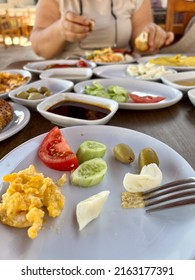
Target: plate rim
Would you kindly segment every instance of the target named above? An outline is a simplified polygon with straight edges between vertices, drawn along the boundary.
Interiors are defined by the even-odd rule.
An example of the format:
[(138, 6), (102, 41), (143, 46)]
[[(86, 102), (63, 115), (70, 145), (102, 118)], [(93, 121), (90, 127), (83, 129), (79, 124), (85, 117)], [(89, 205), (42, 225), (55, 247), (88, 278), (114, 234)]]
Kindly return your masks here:
[[(9, 101), (9, 105), (10, 103), (14, 111), (17, 110), (21, 110), (24, 114), (25, 116), (23, 121), (20, 125), (16, 126), (11, 132), (11, 126), (8, 130), (0, 132), (0, 142), (7, 139), (12, 136), (19, 132), (21, 130), (27, 125), (30, 120), (31, 115), (29, 109), (22, 105), (14, 102)], [(3, 133), (3, 137), (2, 135)]]

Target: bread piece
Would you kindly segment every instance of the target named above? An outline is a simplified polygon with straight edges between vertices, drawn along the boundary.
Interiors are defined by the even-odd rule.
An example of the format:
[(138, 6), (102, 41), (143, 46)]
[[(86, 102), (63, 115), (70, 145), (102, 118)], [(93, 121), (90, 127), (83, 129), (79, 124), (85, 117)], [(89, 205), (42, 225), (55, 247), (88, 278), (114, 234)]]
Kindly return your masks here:
[(91, 32), (94, 30), (95, 22), (93, 19), (90, 19), (89, 30)]
[(0, 133), (2, 129), (6, 127), (8, 123), (12, 120), (13, 116), (13, 111), (12, 107), (6, 100), (2, 99), (0, 99)]
[(148, 42), (148, 37), (149, 37), (147, 32), (142, 32), (135, 40), (135, 47), (140, 51), (147, 51), (149, 47)]

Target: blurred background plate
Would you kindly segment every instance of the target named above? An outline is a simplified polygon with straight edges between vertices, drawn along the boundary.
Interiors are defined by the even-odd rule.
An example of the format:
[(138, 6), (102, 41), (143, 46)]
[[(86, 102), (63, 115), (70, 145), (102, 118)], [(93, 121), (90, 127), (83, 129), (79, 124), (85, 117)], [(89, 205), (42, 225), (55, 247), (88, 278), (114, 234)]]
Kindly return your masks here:
[[(162, 76), (169, 73), (176, 73), (176, 71), (172, 69), (165, 69), (164, 67), (160, 66), (161, 67), (153, 65), (155, 66), (148, 67), (144, 64), (139, 64), (133, 63), (135, 64), (121, 65), (116, 65), (100, 66), (93, 69), (93, 73), (98, 77), (105, 78), (115, 78), (113, 77), (120, 78), (131, 78), (131, 77), (143, 80), (156, 81), (161, 81), (161, 76)], [(131, 75), (130, 70), (130, 68), (132, 73)]]
[(66, 80), (70, 80), (74, 82), (77, 82), (90, 79), (93, 73), (91, 68), (63, 68), (65, 69), (59, 68), (54, 68), (56, 69), (51, 69), (44, 71), (40, 74), (40, 78), (42, 79), (46, 79), (48, 78), (53, 79), (53, 78), (57, 79)]
[[(15, 88), (18, 88), (26, 84), (27, 84), (31, 81), (32, 77), (31, 73), (30, 72), (26, 70), (14, 69), (10, 69), (6, 70), (2, 70), (0, 71), (0, 75), (5, 75), (7, 73), (11, 75), (9, 79), (9, 82), (11, 82)], [(0, 78), (0, 98), (5, 99), (8, 97), (9, 92), (11, 92), (11, 90), (8, 90), (4, 92), (1, 91), (1, 87), (3, 84), (3, 80), (1, 76)], [(21, 85), (17, 86), (16, 85), (15, 77), (13, 77), (17, 74), (18, 74), (22, 76), (22, 77), (26, 79), (22, 82), (21, 81)], [(6, 83), (7, 85), (7, 82)]]
[(35, 62), (30, 62), (25, 65), (24, 66), (23, 68), (34, 73), (38, 73), (39, 74), (46, 70), (56, 68), (75, 68), (86, 67), (93, 68), (97, 65), (93, 62), (86, 62), (85, 60), (79, 59), (73, 59), (75, 60), (70, 59), (70, 60), (61, 59), (59, 60), (46, 60)]
[[(150, 62), (154, 59), (158, 59), (160, 58), (164, 59), (168, 58), (175, 58), (177, 56), (182, 57), (181, 55), (173, 54), (160, 54), (162, 55), (145, 56), (138, 58), (137, 61), (139, 63), (145, 63)], [(193, 66), (187, 65), (183, 65), (169, 64), (167, 61), (167, 64), (159, 64), (157, 65), (161, 65), (172, 68), (178, 71), (186, 71), (195, 70), (195, 56), (188, 54), (190, 55), (184, 55), (184, 57), (192, 57), (194, 62), (194, 64)]]
[(33, 100), (25, 99), (17, 97), (17, 93), (18, 94), (22, 92), (25, 92), (29, 90), (32, 92), (36, 92), (32, 89), (38, 90), (43, 87), (45, 87), (49, 90), (51, 95), (54, 95), (58, 93), (69, 91), (71, 91), (74, 85), (72, 81), (55, 79), (42, 79), (44, 80), (39, 80), (35, 82), (29, 84), (16, 89), (9, 93), (9, 97), (15, 102), (23, 105), (28, 107), (32, 110), (36, 110), (37, 105), (41, 102), (46, 98), (48, 98), (49, 97), (45, 97), (41, 99), (37, 99)]
[(93, 82), (96, 81), (102, 85), (106, 91), (109, 86), (119, 86), (124, 88), (130, 93), (139, 94), (137, 95), (144, 96), (149, 95), (154, 97), (159, 96), (165, 97), (165, 100), (157, 103), (136, 103), (129, 100), (125, 103), (119, 103), (119, 109), (138, 110), (144, 110), (159, 109), (171, 106), (179, 102), (183, 96), (182, 92), (177, 89), (171, 87), (166, 85), (154, 82), (140, 80), (133, 78), (125, 79), (127, 78), (113, 78), (111, 79), (95, 79), (78, 83), (74, 87), (74, 92), (85, 94), (85, 86), (93, 86)]
[(169, 74), (162, 77), (161, 79), (163, 83), (170, 86), (180, 90), (184, 92), (187, 92), (189, 89), (194, 88), (195, 88), (195, 71), (188, 71), (186, 72), (179, 72), (175, 74)]

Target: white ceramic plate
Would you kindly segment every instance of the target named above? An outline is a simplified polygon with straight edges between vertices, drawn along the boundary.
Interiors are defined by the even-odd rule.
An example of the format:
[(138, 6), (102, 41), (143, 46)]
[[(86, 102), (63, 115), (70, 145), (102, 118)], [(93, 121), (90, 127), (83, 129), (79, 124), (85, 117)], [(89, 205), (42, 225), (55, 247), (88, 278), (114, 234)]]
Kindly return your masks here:
[(48, 88), (52, 93), (52, 95), (54, 95), (58, 93), (64, 92), (72, 90), (72, 89), (74, 85), (72, 81), (55, 79), (42, 79), (44, 80), (39, 80), (37, 81), (21, 87), (18, 89), (16, 89), (9, 93), (9, 97), (15, 102), (23, 105), (28, 107), (32, 110), (36, 110), (37, 105), (45, 99), (45, 98), (42, 99), (30, 100), (19, 98), (16, 96), (19, 92), (28, 90), (29, 88), (34, 87), (37, 89), (38, 89), (43, 86)]
[[(170, 86), (180, 90), (184, 92), (186, 92), (191, 89), (194, 88), (195, 88), (195, 71), (187, 71), (185, 72), (181, 72), (174, 74), (169, 74), (162, 77), (161, 79), (163, 83)], [(193, 85), (189, 86), (185, 85), (182, 85), (175, 82), (179, 82), (180, 81), (189, 81), (193, 82)]]
[(43, 79), (48, 78), (52, 78), (66, 80), (70, 80), (74, 82), (77, 82), (90, 79), (93, 73), (91, 68), (67, 68), (63, 69), (59, 68), (54, 68), (56, 69), (52, 69), (44, 71), (40, 74), (40, 78)]
[[(175, 54), (163, 54), (159, 55), (149, 56), (144, 56), (137, 59), (137, 62), (140, 63), (146, 63), (150, 61), (152, 59), (159, 58), (157, 57), (162, 57), (175, 56)], [(174, 69), (178, 71), (186, 71), (195, 70), (195, 66), (174, 66), (170, 65), (169, 67)], [(168, 65), (165, 66), (168, 67)], [(193, 55), (188, 55), (191, 56)]]
[[(143, 80), (156, 81), (160, 81), (160, 78), (162, 77), (157, 77), (149, 76), (149, 74), (147, 78), (143, 78), (138, 75), (134, 76), (130, 75), (127, 71), (128, 67), (131, 65), (135, 67), (139, 65), (140, 64), (130, 64), (126, 65), (114, 65), (100, 66), (93, 69), (93, 73), (98, 77), (105, 78), (131, 78), (131, 77)], [(170, 69), (166, 71), (170, 71), (172, 73), (176, 73), (176, 71)]]
[[(119, 62), (95, 62), (97, 65), (109, 65), (120, 64), (118, 65), (122, 64), (126, 64), (131, 63), (136, 61), (136, 53), (135, 55), (127, 54), (129, 53), (125, 54), (124, 54), (121, 52), (115, 52), (115, 54), (120, 54), (118, 55), (123, 56), (123, 60)], [(88, 60), (86, 55), (85, 57), (84, 55), (84, 59), (87, 61), (92, 62)]]
[[(54, 123), (62, 127), (77, 125), (88, 125), (105, 124), (111, 119), (118, 109), (118, 103), (113, 100), (80, 94), (70, 93), (66, 92), (68, 93), (55, 94), (57, 95), (49, 97), (47, 99), (40, 103), (37, 107), (37, 109), (41, 115), (53, 123)], [(77, 118), (59, 115), (59, 114), (52, 113), (47, 111), (50, 107), (64, 101), (71, 102), (78, 102), (91, 105), (94, 105), (101, 108), (107, 109), (109, 110), (109, 114), (108, 114), (103, 117), (99, 119), (87, 119)], [(92, 111), (91, 109), (91, 114), (93, 115)], [(76, 110), (79, 110), (79, 106), (78, 109)]]
[(195, 106), (195, 88), (190, 90), (187, 92), (187, 94), (189, 99), (194, 106)]
[(97, 81), (103, 85), (107, 90), (107, 87), (111, 85), (116, 86), (120, 86), (126, 88), (130, 92), (143, 96), (143, 95), (162, 96), (166, 97), (166, 99), (160, 102), (156, 103), (135, 103), (133, 102), (119, 103), (119, 108), (123, 109), (140, 110), (158, 109), (168, 107), (173, 105), (179, 101), (183, 97), (182, 92), (174, 88), (172, 88), (163, 84), (157, 83), (155, 82), (138, 80), (133, 78), (125, 79), (127, 78), (114, 78), (110, 79), (96, 79), (78, 83), (74, 87), (74, 91), (78, 93), (84, 93), (85, 86), (88, 85), (93, 86), (93, 81)]
[[(89, 188), (81, 188), (69, 185), (69, 176), (67, 172), (67, 183), (61, 189), (66, 198), (65, 207), (60, 216), (54, 219), (47, 217), (43, 229), (39, 231), (37, 239), (31, 240), (27, 237), (27, 230), (11, 228), (0, 223), (1, 241), (0, 259), (52, 259), (75, 260), (88, 259), (95, 260), (99, 259), (132, 260), (156, 260), (163, 259), (167, 260), (190, 259), (195, 258), (195, 246), (194, 242), (195, 230), (195, 221), (194, 217), (195, 205), (191, 205), (162, 211), (151, 214), (146, 214), (144, 209), (122, 209), (121, 204), (121, 193), (125, 191), (122, 182), (126, 172), (137, 172), (137, 159), (132, 165), (124, 165), (114, 159), (112, 150), (115, 145), (122, 142), (131, 145), (137, 158), (139, 151), (144, 147), (151, 147), (156, 150), (160, 160), (160, 167), (162, 171), (164, 183), (177, 179), (194, 175), (194, 169), (175, 151), (163, 143), (152, 137), (129, 129), (109, 126), (80, 126), (61, 129), (63, 134), (74, 152), (84, 140), (95, 140), (103, 143), (108, 147), (105, 157), (108, 167), (107, 175), (99, 185)], [(11, 152), (1, 161), (0, 176), (26, 168), (31, 164), (35, 165), (38, 171), (56, 180), (63, 174), (48, 168), (38, 159), (37, 152), (40, 144), (45, 134), (33, 139), (23, 144)], [(83, 230), (79, 231), (75, 215), (76, 206), (78, 202), (103, 190), (110, 190), (110, 195), (99, 217), (86, 226)]]
[(13, 103), (14, 102), (9, 102), (11, 105), (14, 111), (13, 118), (10, 122), (0, 133), (0, 141), (2, 141), (12, 136), (24, 128), (28, 123), (30, 119), (30, 114), (29, 110), (25, 107), (19, 104)]
[[(58, 60), (47, 60), (32, 62), (27, 63), (23, 68), (31, 72), (40, 74), (41, 73), (47, 69), (45, 68), (54, 64), (59, 64), (61, 65), (66, 64), (71, 66), (72, 67), (71, 65), (75, 65), (79, 60), (80, 59), (74, 60), (67, 60), (62, 59)], [(93, 68), (97, 65), (93, 62), (86, 62), (88, 63), (90, 68)]]
[[(27, 77), (27, 78), (26, 82), (22, 85), (16, 88), (20, 88), (20, 87), (29, 83), (32, 77), (31, 73), (30, 72), (26, 70), (14, 69), (9, 69), (7, 70), (1, 70), (0, 72), (4, 72), (14, 74), (20, 74), (25, 77)], [(0, 93), (0, 98), (4, 99), (8, 98), (8, 96), (9, 92), (12, 92), (10, 91), (4, 93)]]

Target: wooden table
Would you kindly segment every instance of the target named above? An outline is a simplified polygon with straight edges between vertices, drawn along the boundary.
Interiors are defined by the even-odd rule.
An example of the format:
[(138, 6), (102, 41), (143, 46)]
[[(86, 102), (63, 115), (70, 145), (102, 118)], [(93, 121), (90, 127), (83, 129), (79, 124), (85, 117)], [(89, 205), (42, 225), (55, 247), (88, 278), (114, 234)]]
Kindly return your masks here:
[[(164, 109), (139, 111), (137, 110), (124, 110), (120, 109), (110, 121), (107, 125), (127, 128), (139, 131), (154, 137), (168, 145), (179, 153), (184, 158), (188, 161), (191, 166), (195, 169), (195, 108), (186, 96), (178, 103), (173, 106)], [(19, 145), (32, 138), (49, 131), (54, 125), (45, 119), (37, 112), (31, 111), (31, 118), (26, 127), (16, 134), (0, 143), (0, 160), (8, 153)], [(27, 63), (25, 60), (11, 64), (8, 68), (17, 68), (21, 69), (23, 65)], [(36, 80), (38, 76), (34, 76), (33, 79)], [(168, 154), (166, 158), (170, 158)]]

